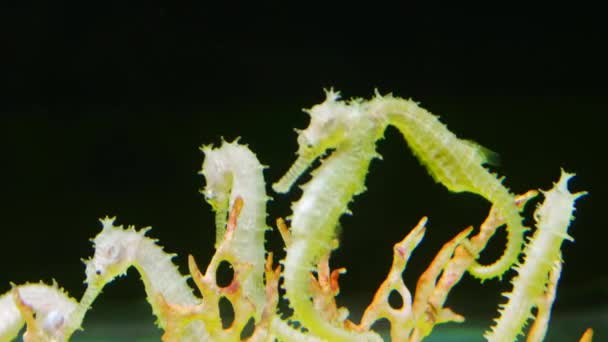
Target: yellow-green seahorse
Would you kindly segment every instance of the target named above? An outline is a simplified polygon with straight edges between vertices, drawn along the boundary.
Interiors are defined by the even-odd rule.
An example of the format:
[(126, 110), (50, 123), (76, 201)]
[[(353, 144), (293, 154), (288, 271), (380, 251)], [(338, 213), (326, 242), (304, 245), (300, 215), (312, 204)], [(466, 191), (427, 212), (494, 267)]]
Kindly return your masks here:
[(411, 149), (435, 180), (443, 184), (450, 190), (456, 192), (466, 191), (479, 194), (498, 207), (508, 226), (508, 244), (504, 255), (494, 264), (487, 266), (476, 264), (469, 270), (474, 276), (484, 279), (500, 276), (514, 263), (522, 248), (524, 227), (513, 197), (497, 178), (484, 168), (482, 164), (491, 162), (485, 149), (471, 142), (459, 139), (432, 115), (412, 101), (389, 96), (377, 96), (369, 101), (355, 99), (347, 102), (339, 101), (339, 94), (331, 90), (326, 92), (326, 101), (307, 110), (310, 116), (310, 124), (305, 130), (299, 131), (297, 159), (288, 171), (273, 187), (275, 191), (282, 193), (287, 192), (299, 177), (318, 158), (331, 151), (314, 172), (311, 180), (302, 187), (303, 191), (302, 197), (292, 205), (292, 241), (287, 250), (284, 273), (286, 296), (294, 310), (294, 317), (317, 336), (333, 341), (374, 340), (377, 336), (363, 335), (348, 331), (325, 320), (315, 313), (308, 288), (309, 273), (319, 256), (329, 251), (341, 215), (348, 212), (347, 207), (352, 198), (365, 190), (364, 182), (371, 160), (379, 156), (375, 150), (375, 145), (389, 125), (393, 125), (400, 130)]

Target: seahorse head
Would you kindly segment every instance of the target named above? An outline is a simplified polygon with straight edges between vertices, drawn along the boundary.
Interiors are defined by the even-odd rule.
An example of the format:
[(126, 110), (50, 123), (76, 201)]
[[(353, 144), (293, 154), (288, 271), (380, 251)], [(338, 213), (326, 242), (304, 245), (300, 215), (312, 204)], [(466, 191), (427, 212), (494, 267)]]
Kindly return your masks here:
[(326, 98), (324, 102), (306, 110), (310, 117), (310, 124), (306, 129), (299, 131), (298, 141), (299, 147), (298, 155), (304, 155), (310, 154), (320, 155), (329, 149), (334, 148), (342, 142), (346, 136), (353, 109), (352, 107), (339, 100), (339, 93), (329, 89), (326, 93)]
[(100, 220), (103, 226), (102, 231), (92, 240), (95, 250), (93, 258), (85, 262), (86, 266), (87, 284), (102, 286), (111, 281), (118, 276), (126, 274), (127, 269), (132, 265), (136, 255), (138, 244), (146, 230), (137, 231), (132, 227), (125, 229), (121, 226), (113, 226), (115, 218), (106, 217)]
[(233, 172), (234, 164), (230, 158), (239, 153), (237, 139), (233, 143), (229, 143), (222, 141), (221, 147), (205, 146), (201, 147), (201, 151), (206, 155), (200, 172), (205, 178), (205, 188), (201, 192), (216, 214), (216, 246), (218, 246), (224, 235), (230, 203), (231, 190), (233, 185)]
[(359, 109), (358, 102), (354, 101), (347, 103), (339, 100), (339, 94), (331, 89), (325, 91), (326, 97), (324, 102), (306, 110), (310, 117), (310, 122), (308, 127), (303, 130), (296, 130), (298, 133), (298, 158), (281, 180), (273, 185), (274, 190), (281, 193), (287, 192), (292, 185), (305, 170), (313, 163), (315, 159), (321, 156), (329, 150), (337, 148), (342, 143), (349, 137), (349, 129), (352, 123), (356, 121), (359, 114)]
[(224, 152), (224, 149), (231, 147), (230, 144), (223, 142), (221, 148), (214, 148), (211, 146), (204, 146), (200, 148), (205, 153), (205, 158), (200, 172), (205, 178), (205, 188), (201, 191), (204, 196), (206, 201), (210, 204), (215, 211), (220, 210), (227, 210), (232, 184), (232, 170), (227, 159), (227, 153)]

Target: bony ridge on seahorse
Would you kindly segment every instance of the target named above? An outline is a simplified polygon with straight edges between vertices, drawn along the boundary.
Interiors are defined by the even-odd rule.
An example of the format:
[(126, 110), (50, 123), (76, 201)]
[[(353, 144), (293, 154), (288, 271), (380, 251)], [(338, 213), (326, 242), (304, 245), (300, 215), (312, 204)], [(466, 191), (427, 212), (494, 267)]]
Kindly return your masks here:
[(484, 168), (483, 164), (491, 161), (486, 150), (470, 142), (459, 139), (432, 115), (412, 101), (388, 96), (377, 96), (368, 102), (358, 99), (347, 102), (339, 101), (339, 94), (329, 89), (324, 102), (309, 109), (310, 123), (306, 130), (299, 131), (297, 159), (286, 173), (272, 188), (279, 193), (287, 192), (299, 177), (317, 159), (328, 151), (332, 152), (313, 173), (312, 179), (302, 187), (303, 191), (302, 197), (292, 205), (292, 242), (287, 250), (284, 272), (286, 295), (294, 309), (294, 315), (305, 326), (319, 336), (333, 340), (351, 340), (358, 336), (332, 324), (315, 314), (306, 289), (308, 273), (320, 254), (330, 248), (340, 216), (348, 212), (347, 207), (352, 197), (364, 191), (364, 181), (371, 160), (379, 156), (375, 150), (376, 141), (382, 138), (387, 126), (394, 125), (400, 130), (411, 149), (435, 180), (455, 192), (468, 191), (482, 195), (500, 208), (509, 229), (509, 241), (506, 253), (495, 263), (489, 266), (474, 265), (469, 272), (483, 279), (499, 276), (510, 267), (521, 250), (524, 229), (513, 197), (497, 178)]

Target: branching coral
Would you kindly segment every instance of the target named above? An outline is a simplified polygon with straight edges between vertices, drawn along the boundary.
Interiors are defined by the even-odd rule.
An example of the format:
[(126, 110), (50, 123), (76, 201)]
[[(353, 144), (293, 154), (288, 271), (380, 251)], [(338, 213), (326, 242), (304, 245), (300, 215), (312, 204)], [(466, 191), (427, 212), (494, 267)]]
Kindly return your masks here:
[[(286, 245), (286, 257), (278, 267), (270, 251), (265, 255), (264, 240), (267, 200), (262, 165), (247, 147), (236, 142), (203, 147), (205, 159), (201, 172), (206, 180), (204, 195), (216, 214), (216, 253), (203, 273), (191, 255), (188, 260), (189, 272), (201, 297), (197, 296), (172, 261), (173, 255), (167, 253), (152, 239), (145, 236), (149, 228), (138, 230), (114, 225), (115, 218), (102, 218), (102, 231), (93, 239), (95, 255), (85, 262), (87, 288), (80, 302), (72, 299), (56, 285), (32, 284), (14, 285), (10, 292), (0, 297), (0, 341), (8, 341), (16, 337), (25, 323), (24, 341), (66, 341), (81, 325), (87, 312), (106, 285), (133, 267), (139, 272), (164, 341), (382, 341), (381, 335), (372, 327), (381, 318), (390, 321), (390, 335), (392, 341), (419, 341), (431, 334), (435, 326), (447, 322), (464, 322), (464, 317), (445, 305), (450, 292), (467, 272), (483, 280), (502, 276), (509, 268), (517, 271), (506, 303), (500, 305), (500, 316), (485, 337), (492, 341), (514, 341), (522, 334), (528, 321), (534, 320), (527, 336), (529, 341), (541, 341), (545, 336), (561, 270), (561, 245), (564, 239), (571, 239), (567, 233), (576, 201), (583, 193), (570, 194), (566, 184), (573, 175), (564, 172), (553, 189), (542, 192), (545, 198), (534, 214), (536, 227), (525, 247), (521, 212), (527, 201), (539, 193), (534, 190), (517, 197), (511, 194), (498, 178), (483, 166), (495, 159), (493, 153), (452, 133), (431, 114), (412, 101), (378, 94), (369, 101), (359, 99), (341, 101), (337, 92), (328, 91), (326, 101), (309, 109), (310, 125), (298, 135), (298, 159), (273, 188), (278, 192), (287, 192), (317, 158), (323, 160), (303, 189), (302, 197), (293, 204), (289, 225), (279, 218), (276, 225)], [(336, 228), (354, 196), (365, 191), (365, 179), (372, 159), (377, 158), (376, 143), (390, 124), (399, 129), (413, 152), (437, 182), (454, 192), (473, 192), (492, 202), (492, 209), (476, 235), (472, 236), (473, 226), (464, 229), (445, 244), (419, 278), (414, 293), (405, 286), (402, 276), (409, 259), (424, 237), (427, 219), (423, 218), (393, 249), (393, 264), (358, 324), (350, 317), (348, 309), (337, 305), (341, 268), (330, 270), (330, 255), (339, 245)], [(484, 267), (476, 261), (497, 228), (507, 226), (508, 242), (503, 256), (493, 264)], [(293, 310), (293, 315), (285, 320), (278, 311), (280, 278), (284, 280), (285, 297)], [(234, 271), (229, 284), (217, 284), (217, 269), (226, 262)], [(391, 293), (400, 294), (404, 304), (397, 309), (388, 303)], [(222, 317), (219, 304), (228, 302), (234, 313), (233, 317)], [(592, 331), (588, 330), (580, 341), (591, 341)], [(522, 254), (524, 262), (517, 261)]]

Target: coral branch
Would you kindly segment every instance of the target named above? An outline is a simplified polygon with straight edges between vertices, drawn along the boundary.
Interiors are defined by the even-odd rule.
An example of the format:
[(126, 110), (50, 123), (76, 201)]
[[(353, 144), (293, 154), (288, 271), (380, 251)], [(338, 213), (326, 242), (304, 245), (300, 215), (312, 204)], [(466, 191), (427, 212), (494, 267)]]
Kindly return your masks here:
[[(410, 292), (405, 285), (402, 278), (402, 274), (413, 251), (421, 241), (426, 231), (425, 225), (427, 221), (427, 217), (423, 217), (419, 222), (403, 240), (394, 245), (393, 250), (393, 260), (391, 268), (385, 280), (380, 286), (375, 294), (371, 303), (364, 312), (359, 328), (362, 331), (369, 330), (374, 322), (385, 317), (391, 324), (391, 339), (394, 341), (407, 341), (411, 331), (415, 324), (412, 309), (412, 297)], [(396, 291), (401, 297), (403, 301), (403, 306), (398, 309), (392, 308), (388, 301), (389, 296), (392, 291)]]
[(584, 332), (584, 333), (579, 341), (580, 342), (592, 342), (593, 338), (593, 329), (589, 328)]
[[(368, 307), (358, 328), (363, 330), (369, 329), (374, 322), (382, 318), (387, 318), (391, 324), (391, 337), (393, 341), (419, 341), (430, 334), (435, 325), (447, 322), (462, 322), (464, 318), (443, 306), (451, 289), (459, 282), (463, 275), (475, 259), (476, 255), (469, 252), (471, 246), (479, 251), (483, 249), (496, 230), (503, 222), (496, 208), (492, 208), (488, 216), (480, 228), (480, 232), (469, 240), (467, 237), (473, 228), (467, 228), (443, 246), (431, 264), (421, 276), (418, 281), (413, 302), (410, 293), (405, 286), (401, 278), (407, 259), (413, 248), (403, 247), (415, 241), (417, 246), (422, 238), (424, 232), (423, 227), (426, 219), (422, 220), (405, 239), (394, 246), (395, 253), (392, 267), (387, 278), (377, 291), (372, 302)], [(398, 310), (391, 307), (387, 298), (394, 289), (403, 297), (403, 308)], [(528, 200), (535, 196), (537, 192), (531, 191), (516, 198), (516, 205), (523, 207)], [(412, 240), (416, 236), (419, 240)]]
[[(461, 278), (463, 272), (458, 272), (453, 269), (447, 269), (446, 265), (451, 259), (455, 249), (466, 239), (472, 230), (472, 226), (461, 232), (449, 242), (444, 245), (441, 249), (425, 272), (421, 275), (417, 283), (413, 305), (413, 313), (416, 323), (414, 331), (411, 337), (411, 340), (417, 341), (429, 335), (434, 326), (438, 324), (452, 321), (457, 322), (464, 322), (464, 317), (455, 313), (447, 308), (443, 308), (443, 301), (439, 300), (437, 294), (447, 294), (451, 289)], [(437, 279), (442, 272), (442, 282), (437, 285)]]
[[(459, 282), (464, 273), (475, 260), (475, 254), (471, 254), (470, 249), (483, 250), (500, 225), (505, 223), (497, 207), (493, 206), (485, 220), (480, 226), (479, 232), (475, 235), (467, 240), (461, 241), (454, 251), (454, 255), (444, 267), (443, 272), (432, 295), (429, 300), (432, 303), (437, 307), (442, 307), (451, 288)], [(535, 197), (539, 192), (532, 190), (522, 195), (515, 197), (515, 203), (519, 209), (524, 207), (528, 201)]]

